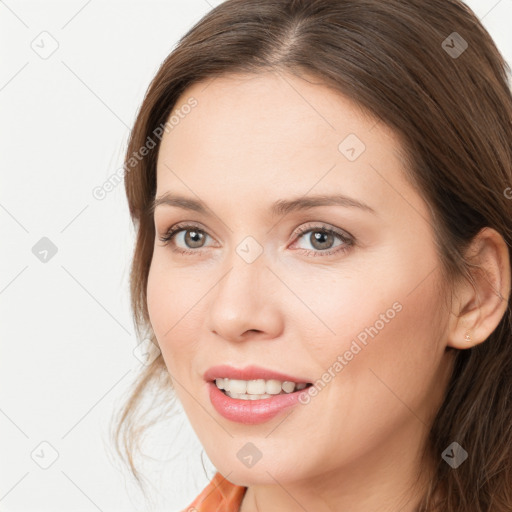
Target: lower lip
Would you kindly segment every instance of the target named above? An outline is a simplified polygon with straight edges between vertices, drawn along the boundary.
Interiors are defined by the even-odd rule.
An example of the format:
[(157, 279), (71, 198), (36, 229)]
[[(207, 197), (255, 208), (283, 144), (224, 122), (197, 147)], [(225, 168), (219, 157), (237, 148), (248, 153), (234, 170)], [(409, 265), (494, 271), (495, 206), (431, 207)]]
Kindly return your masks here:
[(308, 388), (291, 393), (275, 395), (270, 398), (255, 400), (247, 400), (231, 398), (222, 392), (213, 382), (209, 382), (208, 385), (209, 396), (212, 404), (216, 411), (225, 418), (231, 421), (246, 424), (257, 424), (265, 422), (273, 418), (286, 409), (299, 403), (299, 398), (301, 394), (307, 394)]

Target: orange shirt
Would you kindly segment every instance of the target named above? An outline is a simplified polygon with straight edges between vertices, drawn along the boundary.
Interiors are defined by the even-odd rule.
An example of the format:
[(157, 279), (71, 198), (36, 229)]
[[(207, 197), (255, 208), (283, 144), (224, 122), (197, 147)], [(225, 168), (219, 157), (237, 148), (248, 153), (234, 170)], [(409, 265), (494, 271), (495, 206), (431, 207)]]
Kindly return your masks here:
[(218, 471), (209, 483), (191, 504), (183, 512), (238, 512), (244, 495), (248, 487), (235, 485), (222, 476)]

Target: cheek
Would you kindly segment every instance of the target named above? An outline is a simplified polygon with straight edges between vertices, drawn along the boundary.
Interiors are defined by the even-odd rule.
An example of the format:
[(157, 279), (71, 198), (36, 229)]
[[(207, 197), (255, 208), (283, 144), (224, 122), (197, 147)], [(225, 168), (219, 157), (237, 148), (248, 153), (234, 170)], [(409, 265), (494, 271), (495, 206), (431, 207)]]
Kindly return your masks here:
[(200, 299), (204, 292), (204, 284), (196, 283), (190, 276), (190, 271), (170, 268), (163, 263), (157, 256), (152, 263), (148, 277), (147, 294), (148, 311), (152, 327), (169, 371), (175, 375), (175, 361), (191, 361), (197, 345), (203, 312)]
[[(363, 293), (358, 286), (351, 285), (343, 292), (326, 296), (323, 320), (335, 331), (336, 335), (318, 335), (314, 341), (309, 340), (307, 358), (314, 362), (317, 393), (306, 408), (308, 412), (301, 417), (301, 424), (305, 430), (312, 432), (310, 441), (312, 445), (324, 446), (325, 431), (330, 431), (329, 448), (323, 452), (323, 464), (334, 467), (339, 461), (339, 453), (344, 453), (347, 458), (360, 456), (368, 447), (385, 445), (385, 440), (404, 425), (411, 424), (416, 428), (428, 420), (428, 414), (439, 404), (445, 384), (441, 361), (444, 353), (442, 345), (442, 322), (439, 315), (439, 304), (433, 278), (412, 292), (406, 274), (400, 282), (389, 280), (382, 289), (371, 288), (374, 294)], [(346, 442), (365, 438), (369, 443), (365, 446)], [(323, 417), (324, 428), (319, 428), (318, 417)], [(340, 452), (330, 450), (333, 446), (339, 446)], [(317, 300), (316, 306), (320, 312), (322, 303)], [(361, 301), (356, 300), (361, 296), (365, 298)]]
[(170, 318), (175, 310), (174, 295), (170, 293), (170, 281), (166, 272), (165, 273), (159, 264), (158, 259), (154, 257), (150, 269), (148, 276), (147, 291), (147, 303), (149, 316), (153, 330), (161, 346), (164, 338), (164, 335), (171, 325)]
[(287, 276), (287, 284), (300, 298), (302, 303), (295, 302), (289, 324), (297, 326), (306, 351), (316, 363), (317, 370), (326, 369), (335, 361), (338, 355), (342, 355), (351, 348), (352, 343), (355, 339), (359, 345), (364, 348), (376, 333), (388, 330), (391, 323), (399, 321), (402, 295), (395, 280), (381, 276), (378, 280), (370, 271), (348, 271), (333, 272), (330, 268), (324, 275), (320, 272), (299, 275), (292, 273)]
[[(355, 409), (362, 407), (372, 411), (376, 419), (389, 426), (392, 422), (408, 416), (411, 410), (426, 421), (424, 409), (430, 403), (437, 400), (437, 390), (441, 389), (440, 375), (444, 350), (442, 343), (442, 321), (440, 317), (439, 300), (432, 280), (412, 292), (409, 286), (390, 286), (386, 294), (378, 294), (379, 297), (387, 297), (385, 301), (375, 299), (359, 309), (352, 309), (351, 328), (335, 353), (331, 353), (331, 363), (338, 355), (342, 355), (342, 376), (337, 383), (338, 389), (347, 386), (352, 390), (354, 399), (348, 399), (347, 407)], [(363, 401), (355, 397), (366, 397)], [(338, 322), (339, 329), (344, 327)]]
[[(422, 281), (421, 274), (427, 275), (433, 260), (419, 266), (410, 265), (395, 259), (395, 265), (367, 266), (369, 270), (349, 279), (345, 276), (315, 276), (316, 286), (303, 280), (300, 296), (312, 313), (299, 306), (294, 313), (294, 322), (301, 334), (308, 360), (312, 362), (311, 369), (326, 387), (338, 393), (344, 388), (353, 386), (366, 396), (377, 396), (385, 402), (398, 402), (393, 392), (398, 393), (412, 402), (419, 404), (432, 384), (444, 353), (442, 343), (444, 322), (437, 287), (438, 271), (432, 273)], [(386, 384), (394, 391), (387, 389)]]

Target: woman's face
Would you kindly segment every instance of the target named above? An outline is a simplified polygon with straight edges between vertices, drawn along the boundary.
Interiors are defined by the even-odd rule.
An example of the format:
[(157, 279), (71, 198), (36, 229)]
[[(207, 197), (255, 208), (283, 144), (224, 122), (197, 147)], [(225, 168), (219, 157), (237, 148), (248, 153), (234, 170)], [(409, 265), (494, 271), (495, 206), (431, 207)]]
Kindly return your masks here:
[[(154, 215), (156, 234), (147, 292), (151, 323), (178, 396), (212, 463), (227, 477), (237, 484), (288, 483), (334, 474), (346, 482), (391, 468), (397, 474), (411, 475), (434, 414), (440, 405), (453, 360), (445, 353), (448, 312), (444, 308), (440, 261), (436, 253), (429, 209), (420, 195), (405, 181), (399, 141), (383, 123), (364, 115), (354, 104), (328, 88), (285, 74), (266, 73), (257, 75), (231, 75), (189, 87), (177, 102), (169, 132), (164, 134), (158, 156), (156, 197), (170, 196), (156, 206)], [(179, 229), (166, 245), (160, 239), (176, 225)], [(221, 387), (229, 387), (231, 396), (217, 388), (215, 378)]]

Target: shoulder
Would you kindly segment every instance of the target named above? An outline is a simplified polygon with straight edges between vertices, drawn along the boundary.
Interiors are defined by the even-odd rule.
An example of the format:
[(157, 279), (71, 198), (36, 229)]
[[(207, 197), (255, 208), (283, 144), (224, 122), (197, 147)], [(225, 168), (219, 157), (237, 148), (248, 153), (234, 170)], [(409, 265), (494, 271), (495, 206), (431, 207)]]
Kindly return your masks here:
[(238, 512), (241, 503), (247, 487), (235, 485), (228, 480), (218, 472), (217, 472), (208, 484), (188, 507), (180, 512)]

